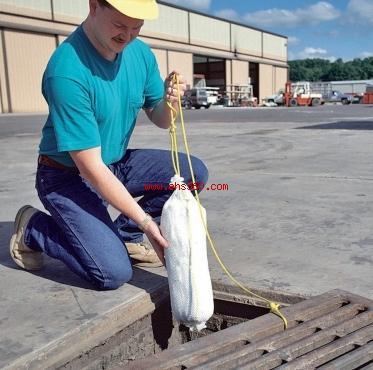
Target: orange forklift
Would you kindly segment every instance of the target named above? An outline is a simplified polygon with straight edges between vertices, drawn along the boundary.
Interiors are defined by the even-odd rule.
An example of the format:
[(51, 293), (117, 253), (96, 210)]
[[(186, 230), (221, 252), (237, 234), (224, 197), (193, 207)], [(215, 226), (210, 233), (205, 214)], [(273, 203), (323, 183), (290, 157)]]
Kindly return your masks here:
[(322, 94), (316, 93), (312, 93), (311, 88), (309, 82), (299, 82), (295, 83), (287, 82), (285, 86), (284, 99), (285, 106), (291, 107), (304, 106), (318, 106), (323, 103)]

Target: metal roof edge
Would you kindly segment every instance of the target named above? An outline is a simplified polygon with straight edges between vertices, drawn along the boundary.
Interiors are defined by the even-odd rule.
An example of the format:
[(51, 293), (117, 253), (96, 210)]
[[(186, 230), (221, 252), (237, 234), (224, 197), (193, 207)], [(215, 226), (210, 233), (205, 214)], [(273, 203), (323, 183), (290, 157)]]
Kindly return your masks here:
[(340, 81), (330, 81), (331, 83), (336, 84), (341, 84), (348, 83), (346, 84), (350, 83), (348, 84), (357, 83), (362, 83), (373, 84), (373, 79), (368, 79), (366, 80), (348, 80), (342, 81), (344, 80)]

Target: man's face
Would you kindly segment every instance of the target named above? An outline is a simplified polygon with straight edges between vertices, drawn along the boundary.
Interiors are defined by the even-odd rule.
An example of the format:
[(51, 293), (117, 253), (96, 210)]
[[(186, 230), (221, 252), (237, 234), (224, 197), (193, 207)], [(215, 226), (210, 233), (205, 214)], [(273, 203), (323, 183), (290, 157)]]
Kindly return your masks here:
[(115, 54), (120, 52), (133, 40), (137, 37), (143, 25), (144, 21), (140, 19), (131, 18), (114, 9), (100, 6), (97, 2), (93, 2), (98, 5), (91, 7), (91, 15), (94, 23), (94, 27), (93, 31), (96, 39), (100, 44), (101, 47), (107, 52), (111, 54)]

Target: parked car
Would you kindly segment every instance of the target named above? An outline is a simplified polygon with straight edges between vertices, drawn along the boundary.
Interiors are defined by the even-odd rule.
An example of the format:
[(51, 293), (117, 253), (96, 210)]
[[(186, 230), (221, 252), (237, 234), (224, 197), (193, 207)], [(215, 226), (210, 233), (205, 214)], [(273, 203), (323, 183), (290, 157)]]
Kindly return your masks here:
[(333, 103), (340, 102), (344, 105), (347, 105), (352, 103), (353, 101), (353, 96), (347, 94), (341, 93), (343, 92), (332, 90), (334, 91), (329, 91), (331, 92), (323, 96), (323, 98), (325, 102)]
[(207, 109), (211, 106), (211, 102), (208, 101), (208, 95), (205, 89), (193, 88), (193, 89), (187, 90), (185, 92), (182, 101), (182, 106), (186, 108), (186, 109), (190, 109), (193, 107), (196, 109), (201, 109), (199, 108), (203, 107)]
[(283, 105), (284, 105), (284, 98), (283, 93), (277, 93), (279, 94), (274, 94), (264, 99), (264, 105), (274, 106)]
[(349, 94), (352, 96), (352, 100), (351, 103), (354, 104), (361, 104), (363, 99), (364, 94), (362, 93), (360, 94)]

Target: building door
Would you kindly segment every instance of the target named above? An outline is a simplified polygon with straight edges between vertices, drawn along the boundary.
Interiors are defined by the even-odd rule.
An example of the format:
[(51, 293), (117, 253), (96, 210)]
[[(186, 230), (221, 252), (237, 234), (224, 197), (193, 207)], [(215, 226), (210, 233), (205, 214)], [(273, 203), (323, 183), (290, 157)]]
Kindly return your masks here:
[(194, 81), (194, 87), (197, 82), (202, 80), (203, 82), (203, 77), (206, 82), (206, 86), (211, 87), (217, 87), (222, 90), (225, 90), (226, 82), (225, 78), (226, 74), (226, 64), (224, 59), (210, 57), (206, 56), (198, 55), (193, 55)]
[(251, 82), (252, 87), (253, 85), (253, 95), (259, 99), (259, 63), (249, 62), (249, 75)]

